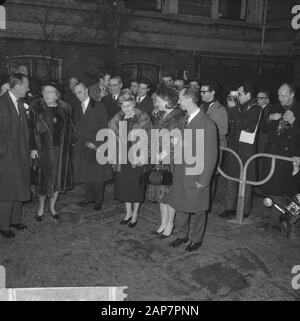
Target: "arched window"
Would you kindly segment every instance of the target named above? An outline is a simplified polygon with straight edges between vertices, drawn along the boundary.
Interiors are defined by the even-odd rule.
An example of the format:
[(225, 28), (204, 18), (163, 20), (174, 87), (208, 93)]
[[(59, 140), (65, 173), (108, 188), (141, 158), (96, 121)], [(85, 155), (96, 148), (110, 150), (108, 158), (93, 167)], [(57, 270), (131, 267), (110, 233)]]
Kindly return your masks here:
[(62, 81), (62, 59), (59, 59), (34, 55), (18, 55), (20, 56), (6, 57), (8, 73), (10, 74), (14, 72), (18, 66), (22, 65), (26, 65), (29, 70), (30, 76), (38, 79), (44, 82), (50, 80)]

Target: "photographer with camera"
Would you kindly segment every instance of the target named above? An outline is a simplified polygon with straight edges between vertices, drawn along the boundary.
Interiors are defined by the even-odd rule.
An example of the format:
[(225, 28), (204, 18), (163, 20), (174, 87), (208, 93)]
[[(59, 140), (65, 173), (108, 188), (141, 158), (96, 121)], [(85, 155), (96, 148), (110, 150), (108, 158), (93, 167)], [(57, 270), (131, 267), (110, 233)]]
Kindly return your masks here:
[[(228, 147), (236, 152), (242, 160), (243, 164), (253, 155), (257, 152), (257, 134), (262, 111), (255, 98), (254, 93), (254, 86), (250, 83), (242, 83), (238, 88), (237, 92), (231, 92), (227, 99), (229, 126)], [(236, 214), (238, 183), (231, 180), (227, 180), (226, 199), (226, 210), (218, 215), (225, 219), (231, 219), (235, 218)], [(224, 166), (222, 166), (224, 172), (232, 177), (239, 178), (240, 172), (240, 167), (237, 159), (230, 153), (225, 153)], [(248, 217), (250, 214), (252, 203), (252, 186), (246, 184), (245, 195), (245, 210), (244, 217)], [(248, 168), (247, 180), (256, 180), (256, 163), (253, 161)]]
[[(268, 141), (264, 152), (277, 155), (289, 157), (295, 157), (300, 156), (300, 146), (299, 142), (300, 136), (300, 104), (296, 102), (294, 98), (295, 94), (295, 89), (293, 84), (289, 83), (285, 83), (278, 89), (278, 97), (279, 103), (273, 106), (272, 111), (267, 120), (265, 119), (262, 125), (264, 130), (269, 133)], [(275, 170), (273, 175), (270, 180), (263, 185), (262, 189), (264, 193), (270, 195), (275, 202), (283, 203), (286, 196), (293, 196), (298, 192), (299, 180), (299, 170), (297, 174), (292, 163), (287, 161), (276, 160)], [(265, 157), (263, 167), (263, 173), (262, 178), (266, 177), (270, 171), (271, 165), (271, 159)], [(271, 224), (273, 225), (277, 224), (281, 214), (277, 210), (273, 210), (273, 214)]]

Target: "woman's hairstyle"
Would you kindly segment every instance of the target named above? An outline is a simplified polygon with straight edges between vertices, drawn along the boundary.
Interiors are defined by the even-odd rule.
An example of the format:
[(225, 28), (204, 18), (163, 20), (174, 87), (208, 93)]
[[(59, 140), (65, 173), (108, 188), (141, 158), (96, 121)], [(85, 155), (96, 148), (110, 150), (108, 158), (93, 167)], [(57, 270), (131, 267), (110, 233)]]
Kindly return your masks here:
[(126, 88), (121, 90), (118, 100), (118, 102), (120, 106), (126, 101), (132, 102), (135, 107), (136, 101), (136, 100), (132, 92), (129, 88)]
[(56, 86), (54, 86), (50, 84), (47, 84), (43, 85), (41, 89), (41, 91), (42, 95), (45, 89), (45, 87), (52, 87), (55, 91), (57, 99), (58, 98), (60, 98), (60, 93)]
[(166, 84), (162, 83), (160, 83), (157, 88), (156, 93), (156, 95), (167, 102), (167, 104), (166, 108), (169, 109), (173, 109), (177, 106), (178, 102), (178, 94), (176, 89), (172, 86), (167, 86)]

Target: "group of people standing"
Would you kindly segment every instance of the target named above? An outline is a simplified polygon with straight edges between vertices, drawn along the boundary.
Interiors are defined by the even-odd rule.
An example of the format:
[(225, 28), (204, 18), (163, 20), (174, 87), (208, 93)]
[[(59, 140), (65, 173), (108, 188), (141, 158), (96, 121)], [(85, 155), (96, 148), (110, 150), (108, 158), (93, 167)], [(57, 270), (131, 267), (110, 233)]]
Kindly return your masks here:
[[(217, 87), (213, 81), (204, 81), (200, 84), (178, 82), (175, 86), (171, 79), (162, 79), (153, 95), (149, 96), (150, 84), (148, 79), (133, 80), (129, 89), (123, 89), (121, 76), (101, 75), (99, 82), (89, 87), (74, 77), (70, 79), (70, 90), (62, 100), (59, 88), (53, 81), (42, 86), (41, 97), (31, 100), (29, 108), (24, 108), (26, 96), (29, 89), (29, 79), (21, 72), (10, 75), (8, 91), (0, 97), (0, 233), (6, 238), (15, 236), (10, 227), (20, 230), (27, 228), (22, 222), (22, 202), (30, 199), (31, 191), (39, 197), (39, 204), (35, 218), (39, 223), (44, 217), (47, 197), (49, 199), (48, 212), (56, 221), (60, 218), (55, 206), (60, 194), (78, 184), (84, 184), (85, 193), (77, 205), (84, 207), (94, 203), (94, 211), (100, 211), (104, 199), (105, 183), (115, 178), (115, 198), (125, 204), (125, 216), (119, 223), (133, 228), (137, 224), (140, 204), (147, 199), (159, 203), (161, 218), (159, 226), (151, 232), (161, 238), (169, 238), (174, 230), (175, 213), (176, 217), (175, 239), (169, 244), (174, 248), (187, 242), (186, 251), (194, 251), (202, 245), (207, 219), (207, 212), (211, 206), (217, 186), (217, 166), (224, 166), (224, 171), (230, 175), (238, 177), (238, 164), (227, 154), (222, 163), (218, 150), (219, 146), (232, 148), (240, 157), (243, 163), (256, 152), (260, 129), (265, 131), (265, 143), (272, 153), (288, 156), (299, 156), (296, 141), (299, 133), (298, 120), (298, 109), (294, 101), (293, 87), (286, 83), (278, 91), (279, 106), (274, 109), (263, 107), (259, 96), (268, 93), (261, 90), (255, 98), (253, 88), (249, 83), (240, 84), (237, 91), (229, 95), (226, 108), (216, 99)], [(203, 168), (199, 173), (188, 175), (187, 170), (195, 165), (183, 159), (181, 163), (175, 162), (176, 139), (171, 139), (169, 148), (164, 151), (162, 142), (170, 137), (162, 134), (157, 154), (158, 164), (148, 164), (151, 157), (147, 155), (144, 162), (133, 164), (129, 161), (101, 164), (97, 161), (97, 149), (106, 142), (96, 140), (99, 130), (108, 128), (115, 133), (117, 143), (136, 129), (142, 129), (151, 138), (151, 129), (171, 131), (177, 129), (183, 134), (183, 140), (180, 146), (182, 152), (186, 145), (190, 145), (192, 156), (198, 152), (197, 131), (203, 130), (202, 148), (203, 152)], [(235, 214), (237, 191), (237, 183), (228, 180), (226, 194), (227, 209), (219, 216), (230, 220)], [(164, 170), (172, 174), (172, 184), (146, 184), (142, 178), (153, 170)], [(246, 190), (245, 215), (249, 216), (251, 210), (252, 190), (249, 185)], [(278, 164), (277, 172), (284, 168), (286, 177), (292, 177), (289, 165)], [(249, 170), (249, 180), (255, 180), (256, 169), (254, 164)], [(120, 132), (120, 122), (126, 122), (127, 132)], [(136, 141), (126, 139), (128, 151)], [(282, 147), (279, 151), (276, 139), (282, 139)], [(276, 174), (268, 186), (273, 186), (276, 179)], [(190, 136), (185, 136), (185, 129), (189, 130)], [(166, 158), (170, 159), (169, 163), (162, 162)], [(270, 164), (264, 163), (266, 169)], [(117, 145), (117, 161), (119, 149)]]

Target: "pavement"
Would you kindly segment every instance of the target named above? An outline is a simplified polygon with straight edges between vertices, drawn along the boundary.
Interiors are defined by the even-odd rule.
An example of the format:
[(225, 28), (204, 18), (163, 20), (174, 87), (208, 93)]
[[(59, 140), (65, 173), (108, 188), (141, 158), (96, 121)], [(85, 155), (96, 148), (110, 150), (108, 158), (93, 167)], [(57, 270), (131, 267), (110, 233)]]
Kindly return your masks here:
[(286, 300), (291, 301), (300, 300), (300, 289), (294, 289), (293, 285), (300, 288), (300, 282), (292, 272), (294, 266), (299, 265), (300, 274), (300, 228), (296, 227), (293, 239), (284, 238), (277, 230), (266, 231), (257, 227), (270, 216), (270, 211), (264, 207), (260, 198), (255, 198), (251, 216), (241, 225), (219, 219), (218, 214), (224, 209), (226, 184), (224, 179), (220, 179), (217, 193), (213, 208), (209, 215), (205, 237), (202, 245), (196, 252), (186, 253), (184, 245), (172, 249), (169, 244), (175, 236), (161, 240), (150, 232), (159, 225), (159, 209), (158, 204), (147, 202), (141, 205), (138, 223), (134, 229), (119, 224), (125, 213), (124, 206), (113, 199), (113, 182), (106, 185), (105, 201), (100, 212), (93, 211), (92, 206), (81, 208), (76, 205), (83, 193), (81, 185), (60, 196), (57, 206), (61, 219), (57, 222), (46, 213), (43, 222), (37, 222), (34, 217), (37, 207), (37, 199), (24, 205), (24, 222), (29, 230), (17, 232), (15, 239), (5, 239), (0, 237), (0, 264), (6, 268), (6, 288), (63, 287), (86, 287), (127, 286), (127, 300), (165, 301), (238, 300)]

